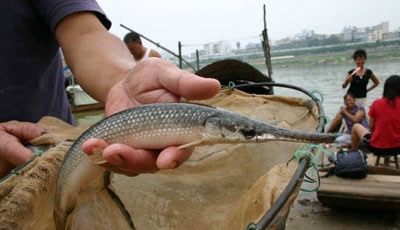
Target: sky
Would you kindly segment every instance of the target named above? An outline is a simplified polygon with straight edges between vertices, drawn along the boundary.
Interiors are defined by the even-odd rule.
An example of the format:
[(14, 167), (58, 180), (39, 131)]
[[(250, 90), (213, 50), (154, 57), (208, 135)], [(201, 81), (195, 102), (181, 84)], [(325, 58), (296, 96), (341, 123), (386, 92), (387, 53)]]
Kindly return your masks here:
[[(300, 33), (303, 29), (312, 30), (318, 34), (331, 34), (340, 33), (344, 26), (366, 27), (379, 24), (385, 21), (389, 21), (389, 29), (392, 31), (400, 28), (400, 0), (270, 0), (159, 0), (97, 0), (113, 24), (109, 31), (122, 39), (128, 31), (120, 26), (120, 23), (138, 32), (168, 48), (175, 52), (178, 52), (178, 40), (184, 45), (183, 53), (188, 54), (197, 48), (201, 50), (201, 46), (191, 46), (212, 42), (225, 41), (260, 42), (259, 36), (264, 27), (263, 14), (263, 5), (266, 4), (267, 27), (270, 40), (274, 41)], [(152, 44), (144, 41), (145, 46), (155, 48)]]

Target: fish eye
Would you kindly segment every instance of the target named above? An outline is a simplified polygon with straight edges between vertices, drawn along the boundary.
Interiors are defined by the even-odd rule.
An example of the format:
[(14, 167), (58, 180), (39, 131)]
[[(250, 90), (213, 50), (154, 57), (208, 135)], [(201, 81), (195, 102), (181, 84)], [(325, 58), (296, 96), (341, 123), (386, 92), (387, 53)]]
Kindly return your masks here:
[(250, 139), (256, 136), (256, 131), (254, 129), (246, 128), (244, 129), (242, 129), (241, 132), (244, 136), (246, 139)]

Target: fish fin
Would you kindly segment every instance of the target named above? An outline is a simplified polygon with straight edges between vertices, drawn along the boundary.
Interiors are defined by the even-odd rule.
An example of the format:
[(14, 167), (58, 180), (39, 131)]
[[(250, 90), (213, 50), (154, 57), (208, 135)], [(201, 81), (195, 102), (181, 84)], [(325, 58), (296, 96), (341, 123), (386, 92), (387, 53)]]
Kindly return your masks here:
[(178, 146), (178, 149), (184, 149), (190, 147), (199, 145), (205, 142), (201, 139), (199, 140), (197, 140), (180, 146)]
[(93, 154), (89, 156), (88, 156), (94, 164), (103, 164), (107, 162), (108, 161), (103, 158), (103, 150), (105, 149), (101, 148), (94, 148), (93, 150)]

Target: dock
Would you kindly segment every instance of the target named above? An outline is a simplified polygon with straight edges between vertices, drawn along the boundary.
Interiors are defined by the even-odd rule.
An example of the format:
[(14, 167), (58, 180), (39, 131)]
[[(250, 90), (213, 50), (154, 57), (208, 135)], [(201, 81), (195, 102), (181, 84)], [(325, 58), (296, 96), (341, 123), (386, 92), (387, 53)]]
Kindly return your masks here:
[(332, 175), (324, 177), (327, 173), (322, 172), (322, 175), (320, 187), (317, 193), (317, 197), (320, 202), (327, 206), (340, 207), (359, 209), (384, 210), (388, 211), (395, 210), (400, 210), (400, 171), (393, 166), (388, 167), (380, 166), (375, 166), (376, 157), (372, 154), (368, 154), (368, 174), (366, 178), (362, 179), (353, 179), (343, 178)]

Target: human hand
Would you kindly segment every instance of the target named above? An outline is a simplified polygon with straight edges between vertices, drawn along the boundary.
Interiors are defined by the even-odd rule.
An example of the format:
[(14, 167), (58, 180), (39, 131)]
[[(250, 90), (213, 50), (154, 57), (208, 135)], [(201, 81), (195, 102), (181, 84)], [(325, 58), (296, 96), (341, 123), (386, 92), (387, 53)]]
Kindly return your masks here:
[(352, 73), (349, 75), (352, 76), (357, 73), (361, 71), (363, 69), (360, 67), (356, 67)]
[[(174, 65), (164, 60), (157, 58), (151, 58), (140, 62), (119, 82), (111, 88), (107, 98), (105, 107), (106, 115), (110, 115), (125, 109), (144, 104), (170, 102), (179, 102), (182, 98), (193, 99), (205, 99), (210, 98), (217, 94), (221, 88), (218, 80), (202, 78), (178, 68)], [(132, 176), (141, 173), (154, 172), (160, 169), (169, 169), (177, 167), (189, 158), (193, 148), (183, 149), (179, 149), (175, 146), (171, 146), (163, 150), (158, 151), (154, 151), (139, 149), (134, 149), (126, 145), (120, 144), (110, 144), (98, 139), (90, 139), (83, 144), (82, 149), (86, 154), (91, 155), (98, 149), (103, 149), (103, 158), (109, 162), (103, 165), (103, 166), (115, 172)]]
[(32, 159), (33, 155), (33, 152), (23, 146), (22, 142), (25, 141), (31, 140), (43, 134), (45, 129), (38, 125), (28, 122), (9, 121), (9, 122), (0, 123), (0, 178), (6, 175), (9, 171), (17, 166), (22, 164)]
[(345, 107), (341, 107), (340, 109), (340, 113), (343, 115), (345, 115), (346, 111), (347, 112)]

